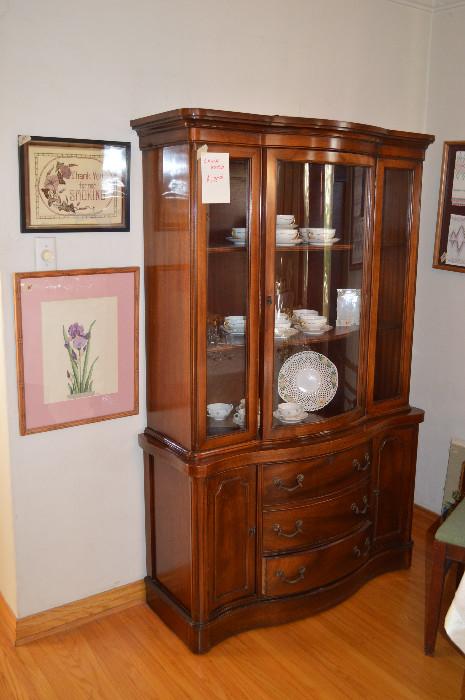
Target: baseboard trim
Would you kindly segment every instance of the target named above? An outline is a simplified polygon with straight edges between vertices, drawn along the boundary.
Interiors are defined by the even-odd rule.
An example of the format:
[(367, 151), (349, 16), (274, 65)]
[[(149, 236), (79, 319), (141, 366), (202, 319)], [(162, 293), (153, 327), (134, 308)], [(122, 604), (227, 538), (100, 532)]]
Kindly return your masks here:
[(16, 638), (16, 628), (17, 620), (15, 615), (1, 593), (0, 594), (0, 620), (3, 624), (6, 629), (7, 635), (13, 644)]
[(15, 619), (15, 630), (13, 638), (14, 644), (18, 646), (55, 633), (72, 629), (88, 622), (125, 609), (144, 603), (146, 599), (144, 580), (140, 580), (120, 587), (32, 615), (23, 618)]

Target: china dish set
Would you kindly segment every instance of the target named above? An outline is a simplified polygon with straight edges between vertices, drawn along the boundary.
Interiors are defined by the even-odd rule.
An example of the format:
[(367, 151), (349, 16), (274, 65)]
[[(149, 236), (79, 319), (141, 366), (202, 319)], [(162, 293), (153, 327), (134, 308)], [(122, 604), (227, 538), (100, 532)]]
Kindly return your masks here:
[(275, 339), (280, 340), (287, 339), (300, 332), (309, 336), (319, 336), (332, 329), (333, 327), (327, 324), (327, 316), (319, 315), (317, 311), (312, 309), (295, 309), (290, 319), (287, 314), (281, 312), (275, 316), (275, 330), (274, 328)]
[[(277, 247), (290, 246), (298, 245), (304, 243), (314, 246), (330, 246), (341, 240), (335, 237), (336, 229), (332, 228), (316, 227), (300, 227), (296, 224), (294, 215), (290, 214), (284, 214), (276, 216), (276, 243)], [(248, 231), (247, 227), (233, 227), (230, 235), (226, 237), (226, 240), (239, 247), (245, 247)]]
[(295, 217), (290, 214), (282, 214), (276, 216), (276, 243), (277, 247), (298, 245), (302, 243), (318, 246), (330, 246), (340, 240), (340, 238), (335, 238), (336, 229), (332, 228), (299, 227), (295, 222)]
[[(233, 404), (227, 403), (212, 403), (207, 405), (207, 416), (216, 421), (224, 421), (229, 417), (234, 408)], [(246, 413), (246, 403), (245, 398), (242, 398), (239, 404), (235, 408), (235, 412), (232, 419), (233, 423), (242, 429), (245, 425)]]

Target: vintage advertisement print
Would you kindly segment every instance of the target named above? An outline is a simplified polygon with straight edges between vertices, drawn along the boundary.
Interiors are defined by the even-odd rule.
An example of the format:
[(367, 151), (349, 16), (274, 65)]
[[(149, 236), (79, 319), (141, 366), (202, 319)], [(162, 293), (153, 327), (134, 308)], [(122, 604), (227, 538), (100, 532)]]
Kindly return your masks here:
[(129, 230), (129, 169), (130, 143), (47, 139), (39, 137), (28, 137), (20, 136), (19, 141), (22, 232), (36, 231)]
[(138, 412), (138, 324), (139, 268), (106, 268), (95, 270), (76, 270), (51, 272), (21, 273), (15, 274), (15, 291), (20, 429), (21, 435), (130, 415)]

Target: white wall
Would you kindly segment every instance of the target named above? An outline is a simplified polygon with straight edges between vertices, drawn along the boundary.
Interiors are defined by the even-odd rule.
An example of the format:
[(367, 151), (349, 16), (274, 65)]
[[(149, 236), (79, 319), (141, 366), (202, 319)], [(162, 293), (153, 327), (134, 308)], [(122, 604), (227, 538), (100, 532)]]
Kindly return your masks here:
[(200, 106), (257, 112), (335, 118), (409, 130), (423, 130), (426, 93), (426, 70), (431, 14), (385, 0), (203, 0), (99, 0), (82, 0), (78, 5), (48, 0), (0, 0), (1, 167), (2, 216), (0, 220), (0, 262), (6, 294), (3, 303), (6, 347), (7, 405), (11, 449), (10, 460), (16, 540), (18, 611), (20, 617), (144, 577), (142, 460), (135, 436), (144, 426), (144, 415), (25, 437), (18, 436), (11, 272), (34, 269), (33, 236), (19, 233), (16, 134), (133, 140), (131, 233), (115, 234), (58, 234), (58, 265), (63, 268), (142, 264), (141, 158), (128, 120), (178, 106)]
[(0, 590), (12, 609), (16, 613), (17, 605), (15, 552), (13, 522), (13, 506), (10, 475), (10, 463), (7, 406), (6, 397), (6, 385), (5, 366), (1, 301), (2, 297), (2, 289), (0, 283)]
[(439, 512), (447, 464), (449, 443), (452, 437), (465, 438), (465, 274), (432, 269), (432, 262), (439, 190), (443, 141), (448, 140), (465, 140), (464, 112), (465, 108), (464, 80), (465, 48), (463, 33), (465, 26), (465, 7), (435, 13), (434, 17), (431, 50), (429, 91), (426, 130), (436, 135), (436, 142), (430, 149), (424, 173), (416, 307), (411, 399), (412, 403), (426, 409), (426, 419), (420, 433), (419, 455), (417, 467), (416, 502)]

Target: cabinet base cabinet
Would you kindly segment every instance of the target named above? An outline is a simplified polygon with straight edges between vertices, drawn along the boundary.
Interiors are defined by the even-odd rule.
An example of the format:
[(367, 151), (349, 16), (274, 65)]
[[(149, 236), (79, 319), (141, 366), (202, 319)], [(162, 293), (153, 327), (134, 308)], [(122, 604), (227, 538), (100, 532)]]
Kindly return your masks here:
[(313, 590), (283, 598), (257, 599), (241, 606), (227, 608), (204, 622), (195, 621), (169, 594), (148, 577), (146, 579), (147, 603), (165, 624), (195, 653), (205, 653), (218, 643), (231, 636), (254, 628), (279, 625), (298, 620), (320, 612), (342, 602), (354, 593), (365, 583), (376, 576), (390, 571), (409, 568), (411, 560), (411, 549), (409, 546), (378, 554), (367, 561), (355, 572), (341, 580)]
[(147, 602), (153, 610), (195, 653), (205, 652), (226, 637), (251, 628), (285, 623), (320, 611), (344, 600), (371, 578), (387, 571), (409, 567), (411, 560), (411, 523), (418, 426), (424, 414), (413, 408), (407, 413), (369, 420), (358, 428), (318, 441), (271, 446), (258, 442), (250, 449), (233, 449), (193, 460), (150, 436), (141, 435), (139, 441), (144, 451), (147, 546)]

